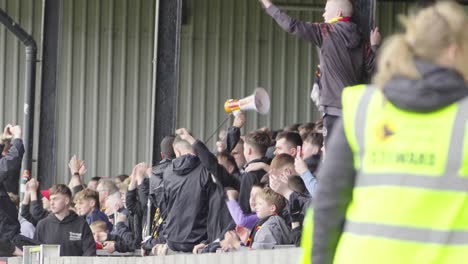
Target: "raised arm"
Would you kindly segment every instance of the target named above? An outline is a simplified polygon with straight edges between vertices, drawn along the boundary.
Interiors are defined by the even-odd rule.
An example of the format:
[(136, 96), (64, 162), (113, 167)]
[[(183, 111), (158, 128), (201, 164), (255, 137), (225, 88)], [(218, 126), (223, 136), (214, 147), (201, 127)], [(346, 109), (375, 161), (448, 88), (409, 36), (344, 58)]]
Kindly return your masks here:
[(268, 0), (260, 0), (266, 11), (277, 23), (283, 30), (291, 34), (299, 37), (311, 42), (316, 45), (320, 47), (322, 44), (322, 31), (329, 29), (329, 24), (325, 23), (315, 23), (300, 21), (291, 17), (274, 5)]
[(176, 133), (183, 139), (190, 143), (194, 149), (201, 162), (216, 179), (224, 187), (231, 187), (239, 191), (239, 181), (226, 170), (223, 166), (219, 164), (217, 159), (215, 155), (209, 151), (205, 144), (191, 136), (185, 128), (180, 128), (182, 129), (178, 129)]

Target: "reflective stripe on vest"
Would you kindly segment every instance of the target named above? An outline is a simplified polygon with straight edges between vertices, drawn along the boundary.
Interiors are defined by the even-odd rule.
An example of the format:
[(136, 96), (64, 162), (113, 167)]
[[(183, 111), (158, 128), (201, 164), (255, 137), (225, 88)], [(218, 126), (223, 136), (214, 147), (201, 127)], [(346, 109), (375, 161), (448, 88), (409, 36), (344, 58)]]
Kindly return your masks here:
[(313, 234), (313, 209), (311, 206), (307, 211), (306, 215), (303, 222), (303, 228), (301, 238), (302, 258), (301, 256), (300, 264), (311, 264), (312, 262), (312, 256)]
[(371, 87), (360, 86), (347, 88), (343, 92), (343, 119), (345, 134), (354, 155), (354, 162), (357, 173), (352, 202), (348, 208), (346, 222), (335, 257), (336, 263), (457, 263), (468, 260), (468, 136), (467, 132), (468, 98), (434, 112), (422, 114), (400, 110), (385, 100), (380, 92)]

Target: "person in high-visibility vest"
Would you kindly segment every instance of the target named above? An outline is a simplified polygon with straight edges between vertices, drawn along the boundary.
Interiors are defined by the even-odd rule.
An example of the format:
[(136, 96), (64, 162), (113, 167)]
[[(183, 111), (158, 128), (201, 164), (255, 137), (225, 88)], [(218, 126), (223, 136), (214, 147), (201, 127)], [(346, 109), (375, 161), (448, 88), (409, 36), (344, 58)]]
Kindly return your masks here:
[(372, 85), (345, 88), (343, 92), (343, 117), (334, 130), (324, 163), (318, 175), (319, 183), (314, 202), (312, 264), (333, 263), (385, 264), (440, 263), (468, 263), (468, 18), (461, 5), (448, 1), (441, 1), (402, 20), (407, 30), (390, 38), (383, 47), (379, 58), (378, 69)]

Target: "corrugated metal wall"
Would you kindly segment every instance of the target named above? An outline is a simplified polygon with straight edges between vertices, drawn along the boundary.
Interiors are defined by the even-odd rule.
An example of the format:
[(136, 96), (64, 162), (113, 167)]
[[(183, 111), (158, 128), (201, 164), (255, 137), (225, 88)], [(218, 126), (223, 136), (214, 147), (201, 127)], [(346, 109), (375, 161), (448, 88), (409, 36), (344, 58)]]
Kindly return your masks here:
[[(262, 86), (269, 91), (272, 102), (272, 108), (270, 114), (263, 116), (251, 112), (247, 114), (247, 130), (265, 126), (276, 129), (299, 122), (312, 121), (320, 117), (309, 96), (314, 72), (318, 61), (316, 49), (310, 44), (286, 33), (261, 9), (258, 1), (244, 0), (221, 1), (217, 0), (186, 0), (186, 22), (182, 28), (181, 44), (181, 70), (177, 125), (189, 128), (198, 137), (206, 140), (226, 116), (223, 110), (223, 102), (229, 98), (240, 98), (252, 93), (255, 87)], [(388, 3), (380, 3), (377, 15), (384, 35), (395, 30), (397, 14), (408, 8), (406, 3)], [(291, 16), (305, 21), (322, 21), (322, 12), (308, 11), (287, 11)], [(312, 5), (322, 5), (326, 2), (322, 0), (281, 1), (282, 5), (289, 3)]]
[[(25, 49), (21, 42), (19, 42), (15, 36), (7, 30), (5, 26), (0, 25), (0, 119), (0, 127), (10, 122), (23, 125), (24, 92), (25, 54)], [(42, 1), (28, 0), (0, 0), (0, 8), (4, 10), (19, 24), (30, 34), (31, 34), (39, 45), (42, 29)]]
[(58, 183), (69, 177), (67, 164), (72, 153), (84, 158), (88, 165), (88, 178), (94, 176), (114, 176), (121, 173), (130, 173), (136, 161), (149, 161), (151, 150), (150, 140), (152, 134), (150, 130), (151, 118), (151, 96), (152, 60), (154, 37), (154, 22), (155, 0), (128, 1), (124, 0), (64, 0), (63, 29), (61, 48), (61, 55), (58, 85), (57, 158), (57, 177)]
[[(23, 125), (24, 105), (24, 92), (25, 82), (24, 78), (25, 72), (25, 47), (6, 27), (0, 24), (0, 124), (1, 130), (7, 123)], [(42, 30), (42, 1), (32, 0), (0, 0), (0, 8), (3, 10), (27, 32), (32, 35), (36, 42), (38, 47), (38, 59), (40, 60), (42, 52), (42, 42), (41, 38)], [(36, 97), (40, 99), (40, 80), (41, 64), (37, 62), (36, 87)], [(35, 116), (36, 124), (34, 134), (36, 139), (38, 135), (38, 128), (37, 123), (39, 119), (39, 108), (40, 102), (36, 99), (35, 112)], [(33, 166), (36, 167), (37, 151), (38, 142), (36, 141), (34, 145), (33, 157), (34, 161)]]

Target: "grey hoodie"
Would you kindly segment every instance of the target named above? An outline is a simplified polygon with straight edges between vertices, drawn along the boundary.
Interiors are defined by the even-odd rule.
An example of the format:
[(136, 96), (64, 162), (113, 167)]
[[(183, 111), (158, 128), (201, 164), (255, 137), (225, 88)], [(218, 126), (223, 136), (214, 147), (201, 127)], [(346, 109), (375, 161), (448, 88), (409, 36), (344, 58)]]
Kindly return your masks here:
[(321, 77), (320, 110), (331, 115), (341, 115), (341, 96), (342, 90), (346, 87), (366, 82), (366, 81), (373, 72), (375, 63), (375, 51), (377, 47), (372, 47), (361, 38), (361, 34), (356, 24), (342, 21), (331, 24), (329, 23), (315, 23), (299, 21), (290, 17), (276, 6), (273, 5), (265, 10), (285, 31), (309, 41), (320, 48), (319, 57), (320, 61)]
[[(353, 154), (344, 134), (343, 124), (341, 119), (337, 124), (332, 135), (325, 160), (319, 171), (318, 177), (320, 180), (314, 201), (314, 226), (313, 249), (313, 264), (332, 263), (334, 256), (343, 228), (347, 208), (352, 199), (352, 193), (355, 182), (356, 172), (354, 166)], [(423, 78), (419, 80), (410, 80), (399, 77), (390, 80), (384, 87), (384, 95), (392, 104), (404, 110), (423, 113), (434, 111), (468, 97), (468, 87), (462, 75), (453, 70), (418, 60), (416, 66)]]
[(292, 244), (290, 237), (291, 230), (287, 225), (284, 219), (279, 216), (271, 216), (261, 227), (256, 233), (253, 239), (252, 249), (272, 249), (275, 245), (279, 245)]

